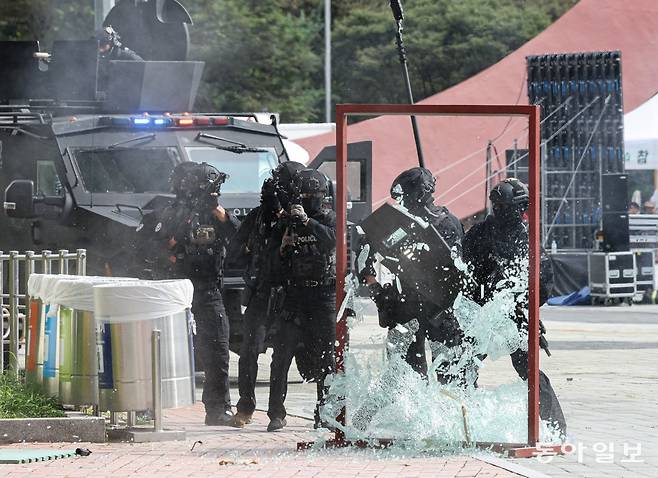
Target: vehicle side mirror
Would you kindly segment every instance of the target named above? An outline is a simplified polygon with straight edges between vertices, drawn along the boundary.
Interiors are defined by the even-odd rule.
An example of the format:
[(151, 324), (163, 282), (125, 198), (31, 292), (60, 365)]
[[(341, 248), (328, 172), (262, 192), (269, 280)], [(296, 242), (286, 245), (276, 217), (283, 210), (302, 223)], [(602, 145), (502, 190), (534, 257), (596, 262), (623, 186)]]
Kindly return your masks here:
[(34, 204), (34, 183), (30, 180), (13, 180), (5, 190), (4, 205), (5, 212), (9, 217), (18, 218), (31, 218), (35, 217)]

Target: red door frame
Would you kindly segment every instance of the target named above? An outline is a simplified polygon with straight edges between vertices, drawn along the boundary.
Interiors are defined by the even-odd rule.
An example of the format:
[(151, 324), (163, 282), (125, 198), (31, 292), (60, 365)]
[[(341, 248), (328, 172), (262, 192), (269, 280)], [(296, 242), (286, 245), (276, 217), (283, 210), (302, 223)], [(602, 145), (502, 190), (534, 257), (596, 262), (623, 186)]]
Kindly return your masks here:
[[(539, 241), (540, 195), (539, 186), (540, 110), (540, 106), (528, 105), (432, 105), (368, 104), (338, 104), (336, 108), (336, 144), (337, 148), (336, 169), (337, 192), (336, 204), (337, 238), (337, 282), (336, 287), (337, 311), (343, 303), (347, 260), (346, 212), (347, 198), (347, 118), (353, 116), (411, 115), (456, 116), (527, 116), (529, 124), (529, 208), (528, 212), (529, 226), (529, 338), (528, 347), (529, 367), (528, 390), (528, 446), (535, 446), (539, 440)], [(344, 372), (344, 354), (349, 339), (346, 318), (344, 313), (337, 323), (336, 369), (338, 373)], [(346, 440), (342, 432), (337, 429), (335, 440), (339, 442)], [(338, 418), (341, 423), (345, 424), (345, 409)]]

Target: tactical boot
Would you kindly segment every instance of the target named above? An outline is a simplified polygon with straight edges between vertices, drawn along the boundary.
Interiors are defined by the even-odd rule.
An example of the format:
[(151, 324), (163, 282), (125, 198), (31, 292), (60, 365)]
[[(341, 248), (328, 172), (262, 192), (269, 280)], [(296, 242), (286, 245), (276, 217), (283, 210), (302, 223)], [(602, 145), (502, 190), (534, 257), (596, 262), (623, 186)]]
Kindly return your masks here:
[(267, 430), (269, 432), (273, 432), (284, 428), (287, 424), (285, 418), (281, 419), (282, 418), (273, 418), (268, 425)]
[(212, 426), (228, 426), (232, 425), (233, 415), (229, 410), (221, 412), (207, 412), (205, 418), (205, 425)]
[(230, 426), (237, 428), (244, 428), (245, 424), (250, 424), (252, 421), (252, 414), (248, 414), (240, 412), (237, 412), (232, 418)]

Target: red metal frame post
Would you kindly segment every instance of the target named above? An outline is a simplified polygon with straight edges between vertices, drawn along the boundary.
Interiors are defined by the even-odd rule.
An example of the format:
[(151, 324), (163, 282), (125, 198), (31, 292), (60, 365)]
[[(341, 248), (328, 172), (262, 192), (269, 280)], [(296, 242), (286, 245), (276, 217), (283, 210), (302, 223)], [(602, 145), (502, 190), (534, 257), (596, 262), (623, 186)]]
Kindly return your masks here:
[[(341, 104), (336, 106), (336, 142), (337, 148), (336, 167), (337, 193), (336, 210), (337, 232), (337, 286), (336, 294), (338, 311), (345, 296), (344, 290), (347, 260), (346, 214), (347, 152), (347, 116), (409, 115), (472, 116), (527, 116), (529, 123), (529, 260), (529, 333), (528, 352), (529, 362), (528, 399), (528, 445), (534, 447), (539, 439), (539, 263), (539, 206), (540, 202), (539, 179), (540, 107), (530, 105), (439, 105), (419, 104), (411, 105), (389, 104)], [(338, 373), (344, 372), (344, 356), (348, 341), (347, 317), (344, 313), (337, 321), (336, 369)], [(337, 428), (335, 438), (335, 446), (347, 445), (343, 432)], [(345, 424), (345, 408), (338, 417), (340, 423)], [(535, 452), (526, 448), (527, 453)]]
[[(337, 275), (336, 286), (336, 311), (340, 310), (345, 294), (345, 280), (347, 264), (347, 208), (347, 116), (343, 111), (340, 104), (336, 108), (336, 180), (337, 184), (336, 213), (336, 271)], [(336, 373), (344, 373), (344, 360), (345, 350), (349, 340), (347, 322), (347, 313), (345, 312), (338, 319), (336, 330), (337, 343), (336, 350)], [(343, 431), (337, 428), (335, 434), (335, 441), (343, 443), (345, 439)], [(338, 422), (345, 425), (346, 421), (346, 411), (344, 407), (337, 418)]]
[(528, 215), (529, 225), (529, 270), (528, 293), (529, 298), (528, 363), (528, 445), (535, 446), (539, 440), (539, 302), (540, 282), (539, 284), (540, 254), (539, 246), (540, 234), (539, 226), (540, 210), (540, 106), (531, 106), (528, 119), (529, 123), (529, 150), (528, 185), (530, 194)]

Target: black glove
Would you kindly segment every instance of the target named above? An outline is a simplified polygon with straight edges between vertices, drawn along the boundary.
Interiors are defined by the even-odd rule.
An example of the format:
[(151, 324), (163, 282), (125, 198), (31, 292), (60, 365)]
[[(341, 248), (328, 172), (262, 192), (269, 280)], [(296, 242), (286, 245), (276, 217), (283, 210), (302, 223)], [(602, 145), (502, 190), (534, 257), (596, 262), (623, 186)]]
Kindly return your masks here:
[(298, 222), (304, 224), (308, 221), (308, 217), (302, 205), (300, 204), (293, 204), (290, 211), (290, 216), (293, 221)]
[(379, 325), (383, 328), (390, 328), (398, 324), (395, 314), (396, 305), (398, 300), (398, 294), (391, 284), (387, 284), (383, 286), (376, 282), (368, 286), (370, 296), (375, 303), (379, 313)]

